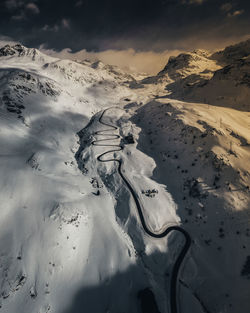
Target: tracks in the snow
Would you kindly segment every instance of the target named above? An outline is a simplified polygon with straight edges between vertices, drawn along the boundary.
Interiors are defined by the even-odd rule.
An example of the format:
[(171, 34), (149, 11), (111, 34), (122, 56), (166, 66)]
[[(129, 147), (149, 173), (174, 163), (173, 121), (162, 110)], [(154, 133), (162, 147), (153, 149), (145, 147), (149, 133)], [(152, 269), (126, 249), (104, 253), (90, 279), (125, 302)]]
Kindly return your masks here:
[(112, 149), (105, 152), (98, 156), (97, 160), (101, 162), (118, 162), (118, 172), (121, 177), (129, 190), (130, 191), (136, 205), (140, 220), (144, 230), (148, 235), (154, 238), (162, 238), (166, 237), (169, 233), (174, 231), (179, 232), (183, 235), (185, 239), (185, 243), (173, 267), (170, 284), (170, 303), (171, 313), (178, 313), (177, 289), (178, 275), (180, 271), (180, 268), (189, 249), (191, 244), (191, 237), (184, 229), (179, 226), (170, 226), (166, 228), (163, 232), (159, 233), (155, 233), (150, 230), (147, 225), (144, 218), (141, 205), (136, 193), (131, 185), (122, 172), (121, 168), (122, 166), (122, 161), (113, 157), (109, 159), (102, 159), (105, 155), (122, 150), (124, 148), (117, 144), (110, 144), (104, 143), (121, 137), (118, 135), (108, 133), (112, 130), (116, 130), (119, 128), (103, 121), (103, 118), (106, 111), (114, 108), (108, 108), (102, 112), (99, 118), (99, 123), (105, 126), (109, 127), (109, 129), (106, 129), (95, 132), (95, 135), (102, 135), (108, 138), (93, 141), (91, 145), (109, 147)]

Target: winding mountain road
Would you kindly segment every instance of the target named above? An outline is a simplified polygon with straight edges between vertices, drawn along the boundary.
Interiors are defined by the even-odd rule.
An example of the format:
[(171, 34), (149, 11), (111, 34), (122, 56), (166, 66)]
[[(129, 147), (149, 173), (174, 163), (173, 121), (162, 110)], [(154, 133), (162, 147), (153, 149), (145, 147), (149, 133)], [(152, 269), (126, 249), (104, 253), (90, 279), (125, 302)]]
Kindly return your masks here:
[(114, 109), (114, 106), (103, 111), (99, 118), (99, 123), (105, 126), (109, 127), (109, 129), (106, 129), (95, 132), (95, 135), (104, 136), (109, 137), (107, 138), (93, 141), (91, 145), (109, 147), (112, 149), (101, 154), (96, 159), (101, 162), (118, 162), (118, 172), (127, 187), (130, 191), (136, 205), (142, 226), (146, 234), (154, 238), (164, 238), (170, 233), (174, 231), (179, 232), (183, 235), (185, 239), (185, 243), (177, 259), (174, 264), (171, 276), (170, 287), (170, 305), (171, 313), (178, 313), (177, 288), (178, 277), (180, 270), (180, 268), (189, 249), (191, 245), (191, 238), (189, 234), (184, 229), (177, 225), (168, 227), (161, 233), (155, 233), (151, 231), (147, 225), (142, 211), (142, 207), (136, 193), (131, 185), (124, 175), (122, 171), (122, 160), (114, 158), (108, 159), (102, 159), (105, 155), (122, 150), (124, 148), (120, 145), (112, 144), (106, 144), (101, 142), (105, 142), (110, 141), (121, 138), (117, 135), (108, 133), (112, 130), (116, 130), (119, 128), (102, 120), (106, 112), (111, 109)]

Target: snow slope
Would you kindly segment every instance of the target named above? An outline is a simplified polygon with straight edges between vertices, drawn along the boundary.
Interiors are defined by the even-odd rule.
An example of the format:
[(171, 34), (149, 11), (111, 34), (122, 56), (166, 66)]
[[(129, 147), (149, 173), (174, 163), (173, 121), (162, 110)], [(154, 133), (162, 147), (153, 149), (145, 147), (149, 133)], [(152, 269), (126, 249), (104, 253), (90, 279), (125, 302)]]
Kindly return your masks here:
[[(182, 243), (182, 239), (174, 235), (155, 243), (145, 235), (139, 223), (135, 208), (129, 193), (116, 174), (115, 164), (100, 165), (96, 160), (96, 156), (104, 149), (90, 146), (84, 147), (77, 134), (82, 128), (89, 143), (93, 138), (94, 132), (100, 128), (97, 118), (100, 110), (120, 104), (122, 106), (134, 100), (148, 99), (137, 94), (128, 87), (133, 78), (124, 73), (111, 70), (110, 67), (97, 67), (87, 63), (79, 64), (71, 61), (54, 59), (41, 54), (39, 51), (17, 45), (12, 47), (8, 46), (0, 50), (1, 95), (0, 122), (1, 161), (0, 165), (1, 187), (0, 264), (1, 312), (85, 312), (138, 312), (141, 303), (137, 297), (140, 291), (149, 287), (154, 289), (159, 307), (163, 310), (167, 309), (168, 303), (163, 274), (168, 267), (169, 272), (177, 251)], [(148, 211), (147, 219), (152, 228), (161, 228), (165, 222), (178, 223), (178, 218), (175, 212), (175, 205), (169, 193), (161, 186), (150, 179), (153, 161), (141, 152), (127, 167), (126, 173), (135, 171), (134, 178), (139, 187), (153, 187), (159, 189), (159, 197), (169, 204), (167, 212), (162, 205), (154, 215)], [(115, 124), (120, 116), (115, 110), (110, 117)], [(145, 162), (139, 170), (137, 161), (142, 158)], [(174, 248), (166, 254), (168, 248), (167, 241)], [(150, 293), (153, 303), (155, 303), (154, 296)]]
[[(235, 81), (242, 82), (249, 70), (247, 57), (238, 51), (241, 58), (223, 64), (208, 53), (200, 50), (173, 58), (159, 75), (142, 80), (137, 75), (131, 76), (116, 68), (97, 62), (60, 60), (49, 57), (36, 50), (16, 45), (0, 48), (0, 200), (0, 312), (69, 313), (80, 312), (145, 313), (170, 312), (170, 283), (173, 266), (184, 244), (183, 237), (176, 232), (162, 239), (155, 239), (145, 234), (132, 197), (117, 171), (117, 164), (113, 162), (102, 163), (97, 161), (97, 156), (113, 148), (108, 145), (122, 144), (123, 150), (107, 154), (105, 158), (115, 157), (121, 159), (123, 174), (133, 187), (142, 206), (146, 223), (153, 232), (160, 232), (169, 226), (180, 225), (191, 235), (192, 245), (182, 264), (177, 284), (178, 312), (185, 313), (218, 312), (233, 313), (237, 312), (246, 313), (250, 311), (249, 292), (249, 187), (250, 183), (249, 152), (249, 111), (243, 105), (246, 98), (240, 91), (250, 88), (244, 84), (235, 85)], [(104, 115), (105, 121), (117, 126), (117, 130), (110, 130), (105, 133), (120, 136), (116, 138), (95, 133), (107, 128), (98, 121), (105, 108), (110, 108)], [(220, 84), (229, 85), (231, 91), (223, 106), (212, 91), (222, 89)], [(234, 97), (240, 99), (236, 111), (230, 101)], [(92, 146), (93, 140), (102, 140), (103, 146)], [(172, 99), (174, 98), (187, 98), (189, 102)]]
[(159, 99), (150, 102), (135, 111), (132, 120), (141, 130), (137, 148), (153, 158), (157, 165), (153, 173), (153, 179), (166, 186), (177, 206), (177, 212), (185, 228), (194, 240), (191, 251), (193, 260), (193, 272), (186, 271), (182, 276), (187, 287), (201, 299), (208, 312), (238, 312), (238, 306), (242, 307), (239, 312), (248, 312), (250, 308), (249, 295), (249, 281), (246, 276), (241, 275), (242, 268), (250, 252), (249, 245), (249, 222), (250, 216), (249, 209), (250, 205), (249, 190), (250, 177), (249, 158), (250, 149), (249, 124), (249, 113), (224, 108), (193, 103), (189, 103), (168, 99)]

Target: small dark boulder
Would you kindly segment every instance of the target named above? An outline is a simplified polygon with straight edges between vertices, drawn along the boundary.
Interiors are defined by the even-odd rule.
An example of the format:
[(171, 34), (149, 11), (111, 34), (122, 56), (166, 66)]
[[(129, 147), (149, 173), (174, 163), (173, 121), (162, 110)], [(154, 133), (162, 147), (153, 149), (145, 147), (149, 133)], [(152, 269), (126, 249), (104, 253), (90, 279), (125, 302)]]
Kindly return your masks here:
[(124, 137), (124, 143), (127, 144), (134, 144), (135, 142), (132, 134), (130, 134)]

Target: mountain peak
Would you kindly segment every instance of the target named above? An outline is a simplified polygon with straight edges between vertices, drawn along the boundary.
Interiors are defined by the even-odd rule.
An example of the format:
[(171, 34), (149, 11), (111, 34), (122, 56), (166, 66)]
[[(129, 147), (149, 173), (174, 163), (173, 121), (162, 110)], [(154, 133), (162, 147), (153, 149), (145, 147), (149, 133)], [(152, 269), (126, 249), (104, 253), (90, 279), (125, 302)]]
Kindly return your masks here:
[(8, 44), (6, 45), (0, 49), (0, 56), (7, 56), (16, 55), (14, 54), (22, 55), (27, 49), (27, 48), (20, 44), (10, 45)]
[(163, 70), (158, 73), (159, 77), (160, 76), (168, 75), (168, 77), (174, 80), (183, 78), (189, 75), (199, 73), (211, 68), (213, 69), (217, 68), (214, 61), (210, 59), (210, 54), (207, 50), (197, 49), (192, 52), (188, 52), (182, 53), (177, 56), (171, 56)]
[(211, 54), (209, 51), (202, 49), (197, 49), (192, 52), (192, 53), (196, 54), (200, 56), (208, 58)]
[(28, 48), (20, 44), (17, 44), (11, 45), (8, 44), (0, 48), (0, 57), (5, 56), (16, 56), (20, 57), (24, 56), (28, 56), (32, 57), (33, 60), (35, 60), (35, 57), (39, 54), (41, 54), (37, 49), (33, 48)]

